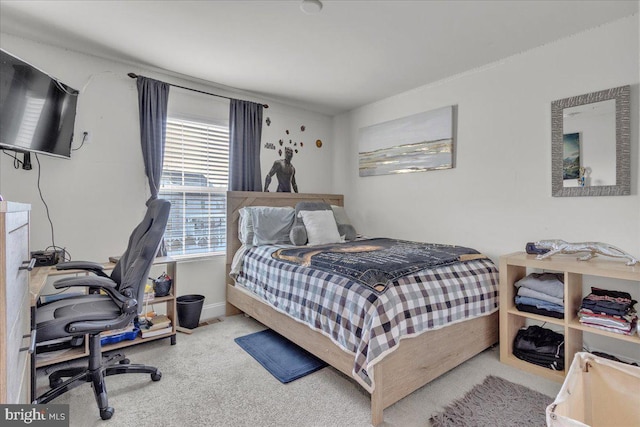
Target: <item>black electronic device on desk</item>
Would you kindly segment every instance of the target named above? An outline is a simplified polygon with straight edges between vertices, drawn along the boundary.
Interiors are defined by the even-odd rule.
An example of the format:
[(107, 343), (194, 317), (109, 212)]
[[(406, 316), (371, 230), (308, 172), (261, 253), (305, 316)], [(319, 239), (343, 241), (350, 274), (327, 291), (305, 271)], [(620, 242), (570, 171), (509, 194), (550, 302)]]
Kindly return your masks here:
[(31, 251), (31, 258), (36, 259), (35, 265), (36, 267), (56, 265), (61, 259), (62, 251), (56, 251), (51, 250), (47, 251)]

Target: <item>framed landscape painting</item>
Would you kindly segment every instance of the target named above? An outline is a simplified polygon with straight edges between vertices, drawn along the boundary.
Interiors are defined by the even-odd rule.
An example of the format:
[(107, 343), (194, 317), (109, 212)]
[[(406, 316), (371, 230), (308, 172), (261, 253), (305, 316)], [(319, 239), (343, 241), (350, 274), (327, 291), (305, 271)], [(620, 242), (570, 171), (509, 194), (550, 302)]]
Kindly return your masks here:
[(563, 180), (572, 179), (577, 179), (580, 175), (581, 153), (580, 138), (580, 133), (571, 133), (567, 134), (563, 134)]
[(389, 174), (396, 174), (453, 168), (454, 130), (454, 106), (450, 106), (362, 128), (359, 131), (359, 175), (362, 177)]

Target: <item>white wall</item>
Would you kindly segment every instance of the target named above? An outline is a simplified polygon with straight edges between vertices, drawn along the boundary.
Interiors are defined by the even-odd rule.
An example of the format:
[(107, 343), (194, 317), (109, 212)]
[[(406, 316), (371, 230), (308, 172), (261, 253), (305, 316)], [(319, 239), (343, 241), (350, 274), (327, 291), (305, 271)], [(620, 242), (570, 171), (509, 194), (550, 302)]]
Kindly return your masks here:
[[(329, 192), (331, 188), (331, 149), (332, 121), (330, 117), (302, 110), (258, 97), (254, 98), (242, 93), (236, 94), (138, 65), (119, 63), (3, 34), (0, 38), (0, 47), (56, 77), (73, 88), (80, 89), (73, 147), (79, 146), (83, 131), (88, 131), (91, 139), (68, 160), (40, 155), (41, 169), (40, 185), (55, 227), (55, 245), (68, 248), (74, 260), (107, 261), (108, 256), (120, 254), (125, 249), (129, 234), (143, 215), (149, 194), (140, 147), (136, 81), (126, 76), (129, 71), (172, 83), (229, 96), (271, 104), (264, 117), (271, 116), (272, 126), (264, 126), (263, 141), (273, 139), (285, 129), (299, 129), (301, 124), (306, 125), (305, 137), (327, 141), (320, 151), (310, 144), (294, 157), (299, 187), (303, 192)], [(31, 250), (43, 249), (51, 244), (51, 230), (37, 188), (37, 164), (34, 157), (34, 170), (14, 169), (12, 158), (0, 153), (0, 193), (7, 200), (30, 203), (32, 207)], [(202, 318), (224, 315), (224, 256), (217, 257), (180, 264), (178, 270), (179, 295), (194, 293), (206, 296)], [(228, 120), (228, 105), (226, 101), (173, 88), (169, 93), (172, 112), (182, 110), (190, 116)], [(264, 176), (275, 158), (272, 150), (262, 150)], [(154, 270), (152, 274), (156, 276), (163, 272)]]
[[(595, 240), (610, 242), (640, 256), (640, 199), (638, 195), (638, 19), (631, 17), (510, 58), (501, 62), (370, 104), (335, 118), (334, 190), (343, 192), (355, 225), (364, 233), (475, 246), (494, 258), (511, 251), (523, 250), (525, 242), (545, 238), (563, 238), (569, 241)], [(632, 84), (632, 196), (555, 198), (551, 196), (551, 102), (566, 97), (627, 84)], [(358, 129), (367, 126), (448, 105), (457, 105), (456, 168), (447, 170), (359, 178), (358, 173)]]
[[(333, 131), (331, 118), (326, 116), (313, 114), (281, 105), (274, 105), (270, 104), (270, 108), (263, 111), (263, 122), (269, 117), (271, 125), (263, 124), (262, 135), (261, 167), (264, 185), (266, 175), (270, 170), (275, 160), (284, 157), (284, 148), (288, 147), (299, 150), (293, 156), (291, 161), (296, 170), (296, 182), (300, 193), (329, 193), (332, 187), (332, 148), (334, 144), (331, 138)], [(277, 178), (273, 176), (269, 191), (276, 191), (278, 184)], [(264, 148), (265, 143), (273, 143), (277, 149), (273, 150)], [(316, 147), (316, 140), (322, 140), (322, 148)], [(279, 139), (283, 139), (283, 146), (279, 145)], [(278, 149), (282, 149), (282, 157), (278, 153)], [(304, 131), (300, 131), (302, 126), (306, 127)], [(300, 142), (304, 143), (302, 148)]]
[[(638, 85), (639, 81), (638, 44), (638, 16), (633, 16), (515, 56), (500, 62), (370, 104), (335, 118), (334, 191), (345, 193), (345, 205), (358, 231), (374, 236), (385, 236), (474, 247), (497, 261), (501, 254), (524, 250), (526, 242), (550, 238), (560, 238), (570, 241), (601, 241), (610, 243), (640, 257), (640, 221), (638, 125)], [(618, 197), (590, 197), (556, 198), (551, 196), (551, 101), (627, 84), (632, 86), (631, 117), (631, 195)], [(358, 173), (358, 128), (449, 105), (456, 105), (458, 110), (455, 169), (359, 178)], [(635, 285), (634, 296), (640, 300), (640, 292)]]

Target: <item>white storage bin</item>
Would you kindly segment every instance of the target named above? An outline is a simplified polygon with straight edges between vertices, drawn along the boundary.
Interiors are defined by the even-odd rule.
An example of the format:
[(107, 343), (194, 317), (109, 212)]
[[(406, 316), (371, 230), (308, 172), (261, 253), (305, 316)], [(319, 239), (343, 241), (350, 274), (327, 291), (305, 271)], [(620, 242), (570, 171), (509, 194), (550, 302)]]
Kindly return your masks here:
[(635, 427), (640, 426), (640, 367), (630, 365), (614, 361), (585, 352), (580, 352), (575, 354), (574, 358), (562, 387), (555, 400), (546, 410), (547, 427), (583, 427), (587, 426), (596, 427), (608, 426), (617, 427)]

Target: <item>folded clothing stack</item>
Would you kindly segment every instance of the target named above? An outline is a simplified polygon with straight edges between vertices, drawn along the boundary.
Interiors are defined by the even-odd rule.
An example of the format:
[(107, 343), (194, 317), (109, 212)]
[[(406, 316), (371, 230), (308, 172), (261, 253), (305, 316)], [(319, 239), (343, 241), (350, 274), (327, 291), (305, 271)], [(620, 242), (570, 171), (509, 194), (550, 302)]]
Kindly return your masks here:
[(638, 317), (634, 306), (637, 301), (633, 300), (630, 294), (625, 292), (610, 290), (606, 290), (592, 287), (590, 294), (583, 298), (581, 306), (578, 312), (579, 321), (585, 325), (615, 333), (627, 335), (633, 335), (636, 329)]
[(564, 336), (549, 329), (543, 328), (539, 326), (533, 325), (526, 328), (523, 328), (518, 331), (515, 338), (513, 348), (513, 354), (518, 358), (537, 365), (554, 370), (564, 370)]
[(520, 311), (528, 312), (561, 319), (564, 317), (564, 285), (563, 281), (564, 277), (563, 273), (531, 273), (514, 284), (518, 289), (515, 299), (516, 308)]

